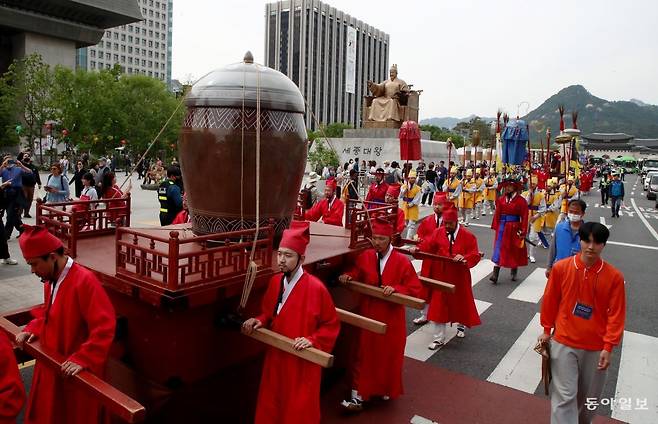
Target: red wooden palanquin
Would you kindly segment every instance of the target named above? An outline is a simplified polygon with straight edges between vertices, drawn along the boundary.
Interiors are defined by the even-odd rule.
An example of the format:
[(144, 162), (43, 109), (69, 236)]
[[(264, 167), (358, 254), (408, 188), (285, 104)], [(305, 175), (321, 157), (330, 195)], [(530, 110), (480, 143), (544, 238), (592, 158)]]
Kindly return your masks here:
[(249, 265), (252, 248), (254, 249), (253, 259), (257, 266), (257, 278), (273, 274), (272, 265), (274, 228), (270, 226), (259, 228), (258, 237), (254, 245), (255, 230), (251, 229), (226, 233), (197, 236), (186, 225), (179, 228), (145, 229), (117, 228), (115, 245), (116, 251), (116, 275), (119, 281), (129, 282), (115, 288), (128, 294), (132, 293), (134, 287), (140, 288), (140, 298), (153, 305), (159, 305), (165, 297), (169, 300), (185, 295), (190, 306), (218, 301), (216, 287), (234, 287), (224, 295), (230, 296), (239, 294)]
[[(398, 208), (397, 204), (389, 204), (352, 199), (348, 199), (345, 211), (346, 211), (345, 228), (350, 229), (350, 242), (349, 246), (351, 249), (366, 248), (370, 246), (371, 231), (370, 220), (374, 217), (382, 218), (393, 224), (394, 228), (397, 221), (397, 213)], [(394, 238), (399, 238), (398, 235), (394, 234)], [(350, 216), (349, 221), (346, 216)]]
[(77, 243), (79, 239), (99, 236), (113, 233), (118, 226), (130, 226), (131, 196), (128, 194), (122, 198), (110, 199), (103, 199), (90, 201), (78, 200), (69, 202), (45, 203), (41, 200), (37, 200), (36, 219), (36, 224), (45, 226), (48, 230), (62, 240), (69, 255), (75, 258), (77, 254)]

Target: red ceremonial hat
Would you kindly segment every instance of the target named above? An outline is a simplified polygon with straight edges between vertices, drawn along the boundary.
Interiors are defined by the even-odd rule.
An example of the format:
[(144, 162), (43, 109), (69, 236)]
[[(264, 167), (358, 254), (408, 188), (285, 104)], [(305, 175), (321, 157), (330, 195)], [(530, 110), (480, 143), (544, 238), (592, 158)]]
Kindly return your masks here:
[(393, 228), (392, 224), (383, 218), (376, 218), (371, 221), (372, 233), (374, 235), (378, 235), (382, 236), (391, 237), (393, 233)]
[(445, 223), (447, 221), (452, 222), (457, 222), (458, 220), (458, 212), (453, 203), (446, 203), (444, 208), (442, 212), (442, 218)]
[(310, 237), (309, 222), (305, 221), (292, 221), (290, 227), (283, 232), (281, 241), (279, 247), (287, 248), (292, 250), (302, 256), (305, 255), (306, 248), (310, 241)]
[(35, 226), (23, 225), (23, 231), (19, 238), (19, 245), (25, 259), (29, 259), (43, 256), (53, 252), (63, 246), (62, 241), (50, 233), (45, 227), (39, 226)]
[(334, 190), (336, 189), (337, 183), (336, 179), (333, 177), (331, 177), (326, 180), (326, 187), (330, 187)]
[(447, 197), (446, 193), (441, 191), (436, 191), (433, 200), (433, 205), (440, 205), (446, 202), (447, 198)]
[(401, 185), (398, 183), (393, 183), (389, 185), (389, 186), (386, 193), (387, 194), (395, 198), (398, 198), (400, 194), (401, 189)]

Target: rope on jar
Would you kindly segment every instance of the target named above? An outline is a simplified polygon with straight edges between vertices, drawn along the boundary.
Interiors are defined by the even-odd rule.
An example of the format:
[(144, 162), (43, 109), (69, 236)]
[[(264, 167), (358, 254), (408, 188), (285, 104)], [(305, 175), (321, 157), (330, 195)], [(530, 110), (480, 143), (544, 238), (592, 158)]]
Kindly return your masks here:
[[(261, 114), (260, 69), (260, 65), (254, 64), (256, 67), (256, 143), (255, 173), (256, 217), (256, 226), (248, 264), (245, 276), (245, 281), (239, 306), (241, 310), (245, 308), (249, 298), (258, 270), (258, 266), (255, 261), (255, 254), (260, 228), (260, 151), (261, 145), (260, 141), (261, 131)], [(244, 151), (244, 93), (245, 85), (243, 80), (243, 123), (242, 142)], [(242, 198), (241, 201), (241, 220), (243, 219), (242, 214)], [(244, 165), (244, 156), (243, 161), (242, 168)]]

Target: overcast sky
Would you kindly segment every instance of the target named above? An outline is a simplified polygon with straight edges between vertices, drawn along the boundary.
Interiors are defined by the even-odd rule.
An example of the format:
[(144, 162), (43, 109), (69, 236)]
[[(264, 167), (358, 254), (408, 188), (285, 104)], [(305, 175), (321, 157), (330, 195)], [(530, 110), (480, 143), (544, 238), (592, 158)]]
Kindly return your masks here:
[[(472, 113), (482, 116), (494, 116), (499, 107), (515, 116), (519, 103), (528, 102), (531, 111), (547, 98), (568, 85), (583, 84), (593, 95), (610, 100), (637, 99), (658, 105), (658, 0), (553, 0), (549, 1), (493, 0), (377, 0), (331, 0), (326, 3), (390, 34), (389, 64), (398, 63), (399, 77), (423, 91), (420, 105), (421, 119), (437, 116), (463, 117)], [(180, 80), (197, 79), (213, 69), (241, 60), (246, 50), (251, 50), (257, 62), (263, 63), (265, 0), (175, 0), (173, 22), (173, 62), (172, 77)], [(523, 104), (520, 115), (526, 112)]]

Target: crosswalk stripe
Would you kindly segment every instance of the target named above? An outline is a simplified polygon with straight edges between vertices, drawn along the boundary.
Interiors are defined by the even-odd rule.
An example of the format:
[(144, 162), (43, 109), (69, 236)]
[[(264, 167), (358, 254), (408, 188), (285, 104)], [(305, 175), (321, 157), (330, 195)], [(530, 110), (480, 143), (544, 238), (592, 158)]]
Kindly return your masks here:
[(492, 272), (495, 265), (491, 260), (487, 259), (482, 259), (476, 266), (470, 269), (472, 282), (472, 286), (474, 286), (484, 278)]
[(537, 337), (542, 331), (540, 324), (540, 314), (537, 312), (523, 332), (508, 351), (491, 374), (487, 379), (488, 381), (529, 393), (534, 393), (541, 380), (541, 356), (534, 351), (534, 347), (536, 343)]
[[(431, 357), (437, 351), (428, 350), (428, 346), (433, 340), (434, 336), (433, 329), (433, 325), (429, 323), (422, 326), (407, 337), (405, 348), (405, 356), (421, 361), (425, 361)], [(493, 304), (475, 299), (476, 308), (480, 316)], [(456, 325), (446, 327), (445, 339), (446, 344), (456, 336)]]
[[(658, 338), (627, 331), (624, 332), (615, 396), (616, 401), (622, 398), (630, 399), (630, 410), (621, 410), (619, 403), (612, 411), (612, 418), (631, 423), (641, 423), (658, 422), (658, 400), (655, 396), (658, 391), (658, 358), (655, 354), (658, 350)], [(646, 410), (638, 409), (638, 402), (646, 402)]]
[(419, 273), (421, 271), (422, 265), (422, 260), (414, 259), (411, 262), (416, 272), (417, 273)]
[(545, 268), (537, 267), (528, 277), (524, 279), (522, 283), (508, 296), (508, 298), (531, 303), (537, 303), (543, 295), (546, 283)]
[[(494, 264), (491, 260), (487, 259), (482, 259), (476, 266), (470, 269), (472, 282), (472, 286), (474, 286), (480, 281), (487, 276), (493, 271)], [(413, 259), (411, 262), (416, 272), (419, 273), (421, 269), (422, 265), (422, 260)]]

